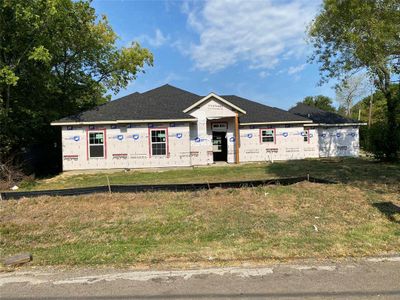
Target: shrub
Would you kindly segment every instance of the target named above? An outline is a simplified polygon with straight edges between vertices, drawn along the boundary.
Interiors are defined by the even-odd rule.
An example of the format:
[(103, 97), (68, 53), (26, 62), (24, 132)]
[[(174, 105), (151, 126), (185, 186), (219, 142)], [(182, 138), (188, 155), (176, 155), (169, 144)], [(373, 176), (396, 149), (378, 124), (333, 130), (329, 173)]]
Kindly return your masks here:
[(378, 122), (373, 124), (372, 124), (370, 128), (366, 127), (361, 127), (360, 132), (360, 146), (365, 150), (372, 153), (374, 157), (380, 160), (388, 160), (387, 154), (391, 152), (390, 151), (387, 140), (391, 139), (395, 139), (399, 140), (400, 136), (399, 132), (393, 132), (389, 130), (387, 124), (383, 122)]

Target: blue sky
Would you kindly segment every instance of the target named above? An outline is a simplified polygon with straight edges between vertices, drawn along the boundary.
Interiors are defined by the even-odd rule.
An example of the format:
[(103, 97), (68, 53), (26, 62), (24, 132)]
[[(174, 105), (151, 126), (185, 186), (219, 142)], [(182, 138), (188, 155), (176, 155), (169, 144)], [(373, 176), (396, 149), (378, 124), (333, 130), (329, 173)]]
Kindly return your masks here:
[(114, 30), (120, 37), (119, 46), (127, 46), (133, 41), (137, 41), (144, 47), (148, 48), (154, 55), (154, 66), (146, 69), (146, 73), (141, 75), (124, 90), (111, 98), (115, 99), (136, 91), (143, 92), (167, 83), (204, 96), (212, 91), (218, 94), (234, 94), (272, 106), (288, 109), (306, 96), (323, 94), (334, 98), (333, 83), (318, 86), (319, 77), (318, 66), (307, 63), (307, 57), (312, 49), (305, 41), (305, 33), (306, 27), (320, 7), (322, 1), (286, 0), (208, 1), (174, 1), (94, 0), (92, 4), (98, 14), (105, 14)]

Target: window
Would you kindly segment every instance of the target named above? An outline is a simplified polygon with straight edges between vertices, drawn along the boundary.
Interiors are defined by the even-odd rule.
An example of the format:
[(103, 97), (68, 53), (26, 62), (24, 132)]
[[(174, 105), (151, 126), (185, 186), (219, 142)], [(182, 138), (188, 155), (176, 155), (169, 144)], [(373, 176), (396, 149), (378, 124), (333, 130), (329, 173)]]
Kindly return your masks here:
[(309, 140), (309, 130), (304, 130), (302, 135), (303, 135), (304, 142), (308, 142)]
[(89, 132), (89, 157), (92, 158), (100, 158), (104, 157), (104, 133), (102, 132)]
[(152, 130), (151, 133), (151, 146), (152, 154), (153, 156), (160, 155), (166, 155), (167, 145), (166, 130)]
[(261, 133), (261, 140), (263, 143), (266, 142), (274, 142), (274, 130), (272, 129), (268, 129), (270, 130), (262, 130)]
[(226, 131), (227, 129), (227, 123), (212, 123), (212, 130), (215, 131)]

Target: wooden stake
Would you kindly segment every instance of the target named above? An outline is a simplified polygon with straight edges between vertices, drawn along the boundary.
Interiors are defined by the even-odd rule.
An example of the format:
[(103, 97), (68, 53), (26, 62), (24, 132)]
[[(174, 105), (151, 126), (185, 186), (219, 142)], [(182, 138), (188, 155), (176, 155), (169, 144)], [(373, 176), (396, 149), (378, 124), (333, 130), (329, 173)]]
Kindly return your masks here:
[(106, 175), (108, 187), (109, 192), (111, 195), (111, 190), (110, 183), (108, 175)]
[(235, 155), (236, 153), (235, 162), (237, 164), (239, 164), (239, 131), (239, 129), (238, 114), (236, 111), (235, 120)]

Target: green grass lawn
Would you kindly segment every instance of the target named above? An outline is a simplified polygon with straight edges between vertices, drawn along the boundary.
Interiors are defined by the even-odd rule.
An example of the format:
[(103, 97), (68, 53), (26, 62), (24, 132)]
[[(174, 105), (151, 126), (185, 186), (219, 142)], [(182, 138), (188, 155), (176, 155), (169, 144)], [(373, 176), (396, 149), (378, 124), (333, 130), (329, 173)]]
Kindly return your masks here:
[(269, 163), (256, 163), (239, 165), (203, 167), (169, 170), (135, 170), (116, 172), (91, 174), (71, 175), (67, 173), (49, 179), (45, 179), (27, 182), (23, 182), (20, 187), (24, 190), (57, 189), (65, 188), (107, 185), (107, 175), (111, 184), (150, 184), (173, 183), (201, 183), (208, 182), (252, 180), (297, 176), (305, 176), (308, 174), (315, 177), (324, 178), (346, 183), (350, 182), (389, 183), (395, 183), (400, 181), (400, 164), (381, 163), (370, 159), (352, 158), (337, 159), (323, 159), (299, 160)]
[(333, 185), (304, 182), (289, 186), (271, 186), (225, 190), (217, 189), (192, 192), (153, 192), (133, 194), (99, 194), (88, 196), (64, 197), (44, 197), (14, 201), (3, 201), (2, 206), (0, 233), (1, 256), (27, 251), (33, 253), (33, 265), (50, 265), (83, 266), (94, 265), (142, 267), (149, 266), (179, 267), (183, 264), (212, 265), (230, 265), (242, 261), (282, 260), (311, 257), (324, 258), (389, 254), (398, 253), (400, 246), (400, 200), (397, 192), (368, 190), (344, 184)]
[[(309, 175), (335, 180), (338, 184), (317, 184), (305, 182), (289, 186), (270, 186), (234, 189), (216, 189), (191, 192), (157, 192), (114, 194), (100, 194), (70, 197), (42, 197), (1, 202), (0, 227), (0, 257), (26, 251), (33, 253), (33, 265), (56, 265), (75, 266), (94, 265), (143, 267), (156, 265), (178, 267), (184, 264), (215, 265), (234, 264), (240, 261), (252, 261), (314, 257), (318, 258), (391, 254), (400, 252), (400, 164), (391, 164), (362, 159), (330, 159), (251, 164), (235, 166), (170, 170), (161, 172), (145, 171), (108, 173), (111, 183), (162, 183), (243, 180)], [(61, 188), (96, 185), (103, 185), (107, 182), (104, 174), (88, 175), (61, 176), (47, 180), (39, 180), (29, 187), (33, 189)]]

